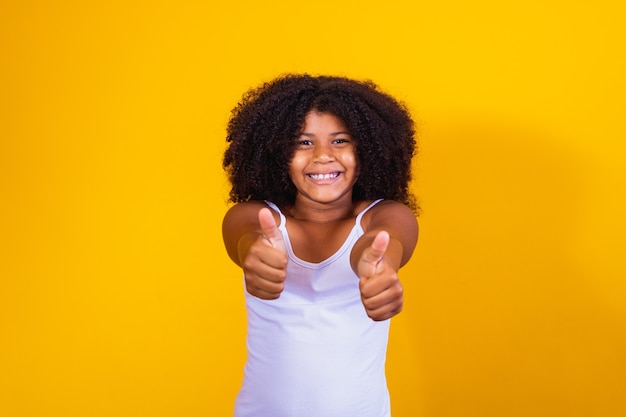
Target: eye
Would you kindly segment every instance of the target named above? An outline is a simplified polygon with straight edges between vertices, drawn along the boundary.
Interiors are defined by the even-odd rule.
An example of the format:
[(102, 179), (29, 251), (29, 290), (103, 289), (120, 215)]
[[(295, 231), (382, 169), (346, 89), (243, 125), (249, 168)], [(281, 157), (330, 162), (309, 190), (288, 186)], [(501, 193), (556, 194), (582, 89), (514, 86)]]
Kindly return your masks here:
[(350, 143), (350, 139), (346, 138), (338, 138), (333, 141), (333, 144), (337, 144), (341, 145), (342, 144), (346, 144)]
[(297, 145), (300, 146), (309, 146), (313, 144), (313, 142), (311, 140), (307, 139), (301, 139), (297, 141)]

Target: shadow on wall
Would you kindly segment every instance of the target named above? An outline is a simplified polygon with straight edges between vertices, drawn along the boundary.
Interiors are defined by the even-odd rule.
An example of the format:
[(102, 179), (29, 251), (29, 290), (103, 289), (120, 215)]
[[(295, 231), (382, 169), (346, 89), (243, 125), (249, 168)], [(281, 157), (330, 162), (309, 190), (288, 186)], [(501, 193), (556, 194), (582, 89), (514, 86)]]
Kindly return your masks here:
[[(459, 416), (608, 416), (625, 403), (618, 394), (626, 385), (620, 376), (624, 368), (624, 337), (618, 340), (614, 333), (625, 334), (624, 324), (611, 315), (589, 286), (593, 282), (579, 263), (586, 254), (584, 239), (577, 234), (577, 228), (588, 214), (581, 203), (586, 196), (584, 159), (572, 149), (563, 148), (555, 138), (522, 128), (473, 122), (428, 125), (422, 135), (415, 186), (423, 209), (420, 219), (420, 242), (411, 263), (400, 272), (406, 291), (405, 311), (395, 320), (390, 346), (389, 365), (390, 386), (398, 415)], [(415, 366), (410, 372), (406, 363)]]

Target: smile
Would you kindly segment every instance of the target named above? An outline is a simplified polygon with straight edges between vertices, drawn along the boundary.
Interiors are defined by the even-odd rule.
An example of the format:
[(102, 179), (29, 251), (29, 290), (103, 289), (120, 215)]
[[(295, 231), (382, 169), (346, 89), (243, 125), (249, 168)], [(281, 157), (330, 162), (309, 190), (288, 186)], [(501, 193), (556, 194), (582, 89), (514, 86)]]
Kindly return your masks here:
[(332, 173), (318, 174), (307, 174), (308, 176), (314, 180), (319, 180), (317, 181), (326, 180), (330, 180), (335, 178), (339, 176), (339, 172), (330, 172)]

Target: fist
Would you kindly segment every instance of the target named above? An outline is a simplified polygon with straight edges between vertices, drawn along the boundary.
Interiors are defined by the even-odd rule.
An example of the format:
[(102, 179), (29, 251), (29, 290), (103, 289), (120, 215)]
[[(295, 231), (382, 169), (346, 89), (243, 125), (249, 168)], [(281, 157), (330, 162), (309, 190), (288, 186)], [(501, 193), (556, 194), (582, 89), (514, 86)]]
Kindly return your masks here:
[(390, 236), (387, 232), (381, 231), (375, 237), (370, 246), (364, 250), (358, 263), (357, 270), (360, 280), (359, 286), (363, 305), (368, 316), (376, 321), (382, 321), (390, 318), (402, 311), (403, 301), (403, 289), (398, 277), (397, 272), (390, 264), (385, 256), (389, 243)]
[(267, 208), (262, 208), (258, 214), (259, 225), (262, 232), (250, 246), (243, 262), (243, 268), (246, 286), (248, 293), (261, 299), (269, 300), (279, 298), (284, 288), (284, 282), (286, 278), (287, 257), (285, 244), (281, 232), (277, 227), (271, 211)]

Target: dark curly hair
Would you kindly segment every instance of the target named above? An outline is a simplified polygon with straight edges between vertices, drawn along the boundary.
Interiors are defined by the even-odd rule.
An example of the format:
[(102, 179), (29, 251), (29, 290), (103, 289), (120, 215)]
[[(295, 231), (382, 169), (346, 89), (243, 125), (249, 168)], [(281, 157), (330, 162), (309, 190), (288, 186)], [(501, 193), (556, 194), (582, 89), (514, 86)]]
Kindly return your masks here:
[(355, 140), (357, 157), (360, 173), (353, 190), (353, 200), (391, 199), (405, 204), (417, 213), (417, 203), (407, 188), (411, 177), (411, 161), (416, 152), (414, 124), (405, 105), (383, 92), (372, 81), (358, 81), (342, 77), (326, 76), (313, 76), (306, 74), (288, 74), (248, 91), (233, 110), (227, 128), (227, 139), (228, 145), (223, 158), (223, 166), (231, 183), (230, 201), (236, 203), (251, 200), (269, 200), (281, 206), (293, 204), (295, 200), (296, 190), (290, 179), (287, 167), (294, 153), (306, 114), (313, 110), (332, 114), (343, 122)]

